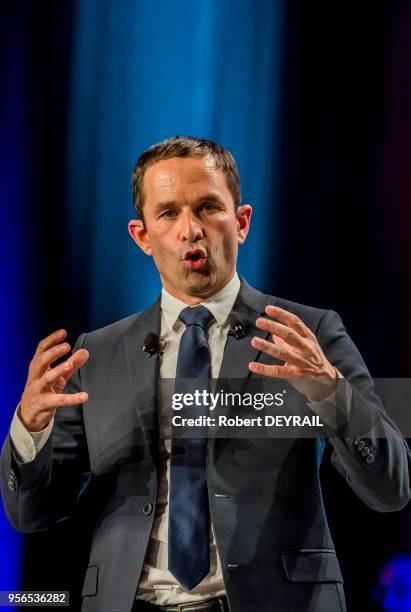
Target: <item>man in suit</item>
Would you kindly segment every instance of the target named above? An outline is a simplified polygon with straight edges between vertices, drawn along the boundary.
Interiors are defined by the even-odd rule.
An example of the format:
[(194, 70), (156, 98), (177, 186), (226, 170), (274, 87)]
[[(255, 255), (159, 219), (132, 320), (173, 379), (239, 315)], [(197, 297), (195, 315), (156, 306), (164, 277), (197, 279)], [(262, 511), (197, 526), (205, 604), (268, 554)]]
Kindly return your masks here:
[(342, 579), (324, 510), (319, 480), (319, 468), (325, 441), (318, 438), (251, 438), (165, 439), (159, 434), (159, 417), (170, 417), (170, 408), (159, 395), (159, 379), (175, 379), (176, 388), (186, 379), (287, 379), (300, 393), (312, 414), (321, 415), (334, 464), (358, 496), (370, 507), (382, 512), (403, 508), (410, 496), (408, 447), (376, 398), (368, 370), (337, 314), (265, 295), (249, 286), (236, 272), (237, 246), (245, 241), (250, 226), (251, 206), (240, 204), (239, 176), (230, 152), (211, 141), (178, 136), (151, 147), (138, 160), (131, 182), (138, 219), (129, 223), (130, 236), (147, 255), (153, 257), (164, 287), (158, 301), (144, 312), (80, 337), (70, 357), (52, 369), (53, 362), (70, 352), (63, 329), (41, 340), (29, 368), (27, 383), (1, 454), (2, 495), (10, 524), (23, 533), (49, 528), (72, 514), (85, 488), (96, 498), (96, 514), (89, 561), (82, 592), (84, 612), (128, 612), (132, 610), (264, 612), (305, 611), (327, 612), (345, 609)]

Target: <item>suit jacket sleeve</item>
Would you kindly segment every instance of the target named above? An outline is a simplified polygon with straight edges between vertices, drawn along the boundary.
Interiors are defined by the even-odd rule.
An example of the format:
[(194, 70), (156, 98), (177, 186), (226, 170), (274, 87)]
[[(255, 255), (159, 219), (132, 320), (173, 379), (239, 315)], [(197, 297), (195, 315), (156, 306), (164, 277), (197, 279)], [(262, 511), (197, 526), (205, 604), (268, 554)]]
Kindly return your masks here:
[[(410, 497), (410, 476), (411, 454), (406, 442), (396, 426), (386, 413), (380, 400), (374, 390), (374, 384), (362, 357), (347, 333), (339, 315), (332, 311), (326, 311), (321, 319), (318, 330), (318, 339), (329, 361), (338, 368), (345, 378), (338, 381), (336, 393), (336, 409), (342, 416), (342, 422), (336, 431), (326, 426), (329, 442), (332, 446), (332, 463), (345, 479), (354, 492), (371, 508), (383, 512), (401, 509), (406, 505)], [(348, 420), (346, 419), (347, 383), (351, 386), (351, 406)]]
[[(33, 460), (27, 463), (20, 461), (15, 451), (9, 433), (4, 443), (0, 459), (1, 491), (6, 514), (13, 528), (26, 533), (49, 528), (71, 515), (80, 494), (90, 479), (87, 446), (83, 422), (82, 405), (59, 408), (56, 413), (52, 434)], [(68, 382), (65, 392), (71, 393), (81, 391), (81, 375), (77, 371)], [(76, 343), (73, 352), (83, 345), (85, 335), (83, 334)]]

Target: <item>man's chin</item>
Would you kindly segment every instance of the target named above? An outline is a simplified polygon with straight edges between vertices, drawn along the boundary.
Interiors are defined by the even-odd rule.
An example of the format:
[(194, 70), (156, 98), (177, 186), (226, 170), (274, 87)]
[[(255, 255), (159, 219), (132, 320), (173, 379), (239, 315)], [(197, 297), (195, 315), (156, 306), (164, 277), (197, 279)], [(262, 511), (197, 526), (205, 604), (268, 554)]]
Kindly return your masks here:
[(205, 274), (204, 271), (193, 271), (186, 280), (186, 290), (188, 294), (195, 296), (200, 296), (209, 291), (213, 289), (213, 284), (212, 279), (210, 274)]

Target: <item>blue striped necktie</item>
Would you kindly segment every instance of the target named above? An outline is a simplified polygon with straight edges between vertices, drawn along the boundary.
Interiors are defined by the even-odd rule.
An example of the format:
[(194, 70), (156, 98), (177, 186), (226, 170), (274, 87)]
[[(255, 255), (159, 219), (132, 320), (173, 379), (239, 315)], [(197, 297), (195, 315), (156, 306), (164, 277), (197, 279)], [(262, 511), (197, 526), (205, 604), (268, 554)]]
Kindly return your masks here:
[[(168, 535), (168, 569), (187, 590), (191, 590), (209, 573), (209, 505), (206, 478), (206, 456), (207, 442), (206, 438), (176, 438), (172, 434), (172, 443), (170, 473), (169, 524)], [(176, 373), (175, 392), (183, 393), (193, 391), (193, 381), (188, 379), (200, 379), (195, 387), (201, 390), (208, 389), (211, 372), (211, 365), (209, 347), (205, 333), (213, 317), (212, 313), (202, 305), (194, 307), (187, 307), (181, 312), (179, 318), (187, 326), (180, 341)], [(200, 416), (203, 412), (203, 407), (194, 405), (190, 410), (190, 417)]]

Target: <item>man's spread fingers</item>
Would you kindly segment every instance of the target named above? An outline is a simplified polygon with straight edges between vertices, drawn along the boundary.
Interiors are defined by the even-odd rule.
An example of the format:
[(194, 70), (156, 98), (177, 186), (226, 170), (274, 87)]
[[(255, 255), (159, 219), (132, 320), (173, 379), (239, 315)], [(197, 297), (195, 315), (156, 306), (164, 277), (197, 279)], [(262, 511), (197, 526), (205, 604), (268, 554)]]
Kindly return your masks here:
[(71, 406), (85, 403), (88, 399), (88, 394), (84, 392), (80, 392), (72, 394), (54, 394), (48, 402), (49, 407), (55, 407), (55, 408), (67, 406)]
[(256, 326), (261, 329), (268, 331), (273, 335), (277, 336), (283, 339), (290, 345), (298, 348), (303, 350), (307, 348), (306, 339), (303, 337), (293, 329), (281, 323), (264, 318), (261, 317), (256, 320)]
[(67, 334), (66, 330), (61, 329), (52, 333), (48, 336), (40, 341), (37, 346), (36, 355), (42, 353), (56, 344), (62, 342), (65, 338)]
[(249, 369), (254, 373), (259, 375), (266, 376), (274, 378), (286, 379), (288, 371), (287, 366), (271, 365), (267, 365), (256, 362), (249, 362)]
[(277, 320), (293, 329), (299, 334), (304, 337), (308, 337), (312, 336), (312, 333), (307, 326), (303, 323), (299, 317), (294, 314), (287, 311), (279, 307), (271, 305), (269, 305), (265, 308), (265, 312), (270, 316), (277, 319)]
[(65, 384), (73, 374), (85, 364), (89, 357), (89, 352), (85, 349), (79, 349), (64, 362), (55, 367), (50, 369), (44, 374), (43, 378), (45, 382), (45, 386), (55, 383), (59, 377), (64, 377)]
[(273, 357), (281, 360), (288, 363), (292, 363), (296, 365), (301, 365), (301, 358), (297, 355), (291, 351), (283, 347), (278, 346), (271, 342), (265, 340), (258, 337), (253, 337), (251, 342), (253, 347), (258, 349), (262, 351), (266, 354)]
[(67, 376), (72, 373), (73, 369), (73, 364), (71, 359), (64, 362), (53, 368), (48, 369), (45, 373), (40, 380), (41, 386), (43, 389), (54, 384), (59, 378), (63, 377), (66, 382), (68, 380)]
[(67, 342), (59, 344), (48, 349), (44, 352), (38, 355), (36, 355), (31, 364), (31, 368), (33, 373), (38, 376), (42, 376), (52, 363), (69, 352), (71, 347)]
[(56, 380), (53, 386), (53, 389), (55, 393), (62, 393), (64, 390), (67, 382), (63, 376), (62, 376)]
[(89, 352), (85, 349), (78, 349), (69, 359), (70, 367), (68, 367), (63, 371), (62, 375), (64, 378), (66, 383), (75, 372), (79, 369), (85, 364), (89, 357)]
[(72, 368), (66, 371), (64, 375), (67, 380), (79, 369), (86, 363), (89, 357), (89, 352), (85, 349), (79, 349), (72, 354), (69, 360), (72, 364)]

